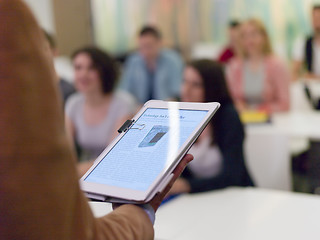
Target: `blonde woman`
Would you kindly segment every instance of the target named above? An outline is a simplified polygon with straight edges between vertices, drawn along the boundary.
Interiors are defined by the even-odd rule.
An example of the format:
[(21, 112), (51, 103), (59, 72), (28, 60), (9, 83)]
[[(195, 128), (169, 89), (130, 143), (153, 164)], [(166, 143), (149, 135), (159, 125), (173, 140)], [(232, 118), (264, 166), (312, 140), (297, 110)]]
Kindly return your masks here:
[(241, 43), (240, 56), (232, 60), (228, 66), (227, 71), (229, 88), (232, 96), (237, 108), (240, 112), (248, 110), (263, 110), (271, 114), (275, 112), (281, 112), (289, 110), (289, 85), (291, 78), (289, 71), (286, 65), (275, 56), (274, 56), (268, 34), (262, 22), (256, 19), (250, 19), (243, 23), (241, 27)]

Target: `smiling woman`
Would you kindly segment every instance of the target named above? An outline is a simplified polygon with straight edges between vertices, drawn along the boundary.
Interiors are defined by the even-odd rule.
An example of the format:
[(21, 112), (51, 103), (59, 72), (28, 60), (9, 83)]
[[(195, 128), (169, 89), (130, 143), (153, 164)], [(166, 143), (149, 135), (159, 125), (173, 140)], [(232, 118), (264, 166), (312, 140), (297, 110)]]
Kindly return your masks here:
[(76, 142), (80, 148), (81, 152), (80, 157), (81, 160), (93, 160), (98, 156), (117, 134), (117, 130), (130, 114), (128, 104), (123, 100), (113, 94), (113, 91), (118, 74), (118, 70), (116, 62), (107, 54), (99, 49), (90, 47), (77, 50), (72, 56), (75, 76), (75, 87), (79, 91), (66, 102), (66, 127), (71, 142)]
[(255, 111), (262, 111), (268, 114), (279, 112), (285, 112), (289, 110), (289, 87), (292, 77), (287, 66), (278, 56), (274, 55), (267, 30), (262, 22), (258, 19), (249, 19), (242, 24), (241, 28), (240, 49), (241, 55), (233, 59), (228, 66), (228, 80), (229, 86), (232, 96), (237, 108), (240, 112)]
[(198, 60), (188, 63), (184, 73), (184, 79), (181, 91), (181, 100), (191, 102), (217, 102), (221, 103), (221, 107), (211, 122), (203, 132), (197, 141), (189, 151), (194, 157), (194, 161), (189, 164), (183, 174), (183, 178), (178, 179), (171, 190), (171, 194), (175, 194), (187, 192), (196, 193), (225, 188), (231, 186), (254, 186), (246, 168), (243, 151), (244, 131), (237, 112), (230, 97), (223, 69), (219, 63), (209, 60)]

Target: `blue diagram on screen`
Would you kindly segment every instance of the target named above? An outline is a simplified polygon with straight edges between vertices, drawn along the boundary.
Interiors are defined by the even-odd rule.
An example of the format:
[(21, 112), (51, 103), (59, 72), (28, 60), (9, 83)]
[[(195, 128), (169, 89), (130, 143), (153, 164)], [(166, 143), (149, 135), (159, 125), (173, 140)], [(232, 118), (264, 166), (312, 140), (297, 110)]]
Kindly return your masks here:
[(167, 126), (155, 125), (149, 132), (143, 140), (139, 145), (138, 147), (148, 147), (155, 146), (163, 137), (169, 130), (169, 127)]

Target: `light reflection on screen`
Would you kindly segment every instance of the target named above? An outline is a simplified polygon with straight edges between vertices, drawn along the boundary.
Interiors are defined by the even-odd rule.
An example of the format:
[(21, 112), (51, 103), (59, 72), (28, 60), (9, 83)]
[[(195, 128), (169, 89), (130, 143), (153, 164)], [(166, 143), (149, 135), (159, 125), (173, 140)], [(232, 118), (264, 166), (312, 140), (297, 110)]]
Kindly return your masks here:
[(146, 191), (160, 173), (171, 164), (180, 148), (190, 136), (206, 116), (208, 111), (204, 110), (178, 110), (178, 103), (171, 103), (168, 109), (152, 108), (148, 108), (122, 138), (86, 178), (85, 181), (103, 184), (135, 190)]

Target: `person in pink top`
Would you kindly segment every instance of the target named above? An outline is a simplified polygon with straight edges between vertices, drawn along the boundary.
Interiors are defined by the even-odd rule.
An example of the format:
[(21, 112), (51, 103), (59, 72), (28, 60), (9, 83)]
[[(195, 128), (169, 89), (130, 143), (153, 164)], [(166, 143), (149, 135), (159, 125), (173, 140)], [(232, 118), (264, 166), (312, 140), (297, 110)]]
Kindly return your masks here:
[(285, 64), (273, 54), (271, 44), (265, 27), (259, 20), (251, 19), (242, 24), (241, 29), (241, 55), (235, 58), (228, 64), (227, 69), (228, 85), (236, 107), (241, 112), (249, 110), (263, 110), (270, 114), (277, 112), (289, 111), (289, 85), (291, 81), (291, 76), (289, 70)]

